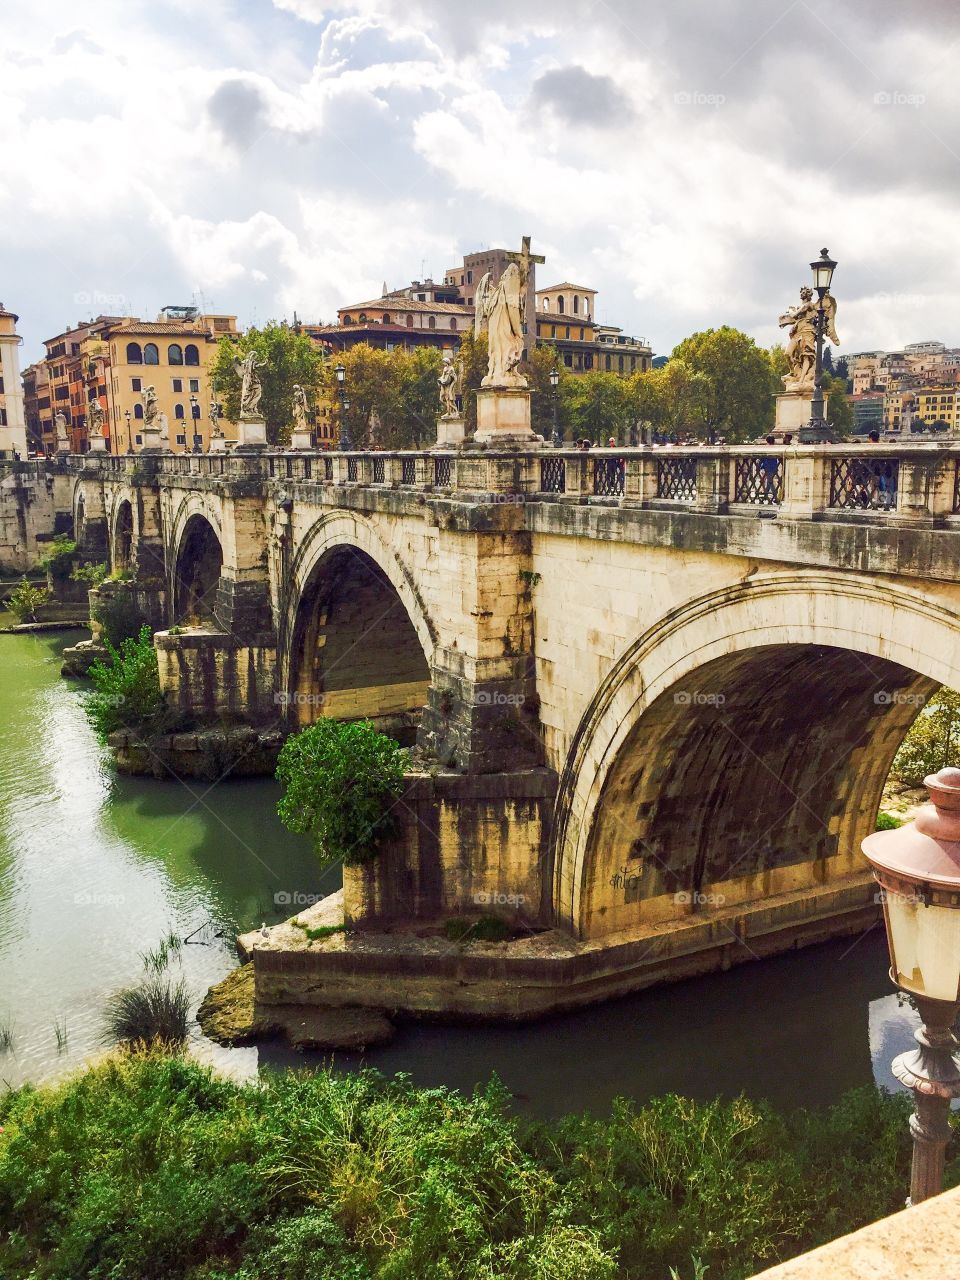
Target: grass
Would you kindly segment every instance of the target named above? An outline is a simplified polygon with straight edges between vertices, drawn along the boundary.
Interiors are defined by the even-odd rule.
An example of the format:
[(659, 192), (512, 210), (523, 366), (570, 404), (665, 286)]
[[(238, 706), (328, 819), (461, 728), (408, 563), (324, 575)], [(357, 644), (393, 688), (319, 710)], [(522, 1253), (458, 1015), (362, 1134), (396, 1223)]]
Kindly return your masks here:
[(882, 811), (878, 813), (876, 823), (876, 830), (890, 830), (900, 828), (903, 824), (903, 820), (899, 819), (893, 815)]
[(319, 940), (346, 931), (346, 925), (342, 923), (330, 925), (310, 926), (298, 919), (290, 921), (294, 926), (303, 930), (307, 938), (311, 940)]
[(187, 1036), (189, 1007), (189, 996), (183, 980), (174, 983), (157, 975), (142, 982), (137, 986), (120, 990), (108, 1002), (105, 1013), (105, 1038), (108, 1043), (113, 1042), (128, 1046), (140, 1044), (182, 1045)]
[[(746, 1099), (700, 1103), (669, 1095), (640, 1106), (618, 1100), (606, 1116), (569, 1116), (549, 1124), (520, 1119), (511, 1111), (507, 1092), (495, 1081), (468, 1097), (443, 1088), (417, 1089), (403, 1076), (388, 1082), (371, 1072), (263, 1073), (256, 1081), (236, 1083), (185, 1057), (140, 1049), (114, 1054), (58, 1086), (0, 1094), (0, 1274), (7, 1280), (135, 1277), (141, 1280), (528, 1280), (666, 1280), (672, 1269), (684, 1280), (700, 1276), (739, 1280), (902, 1207), (909, 1180), (908, 1099), (866, 1088), (847, 1095), (836, 1107), (786, 1116)], [(960, 1161), (950, 1159), (948, 1186), (960, 1180)]]
[(172, 956), (179, 953), (182, 947), (182, 940), (171, 931), (154, 947), (141, 954), (144, 969), (159, 976), (166, 970)]

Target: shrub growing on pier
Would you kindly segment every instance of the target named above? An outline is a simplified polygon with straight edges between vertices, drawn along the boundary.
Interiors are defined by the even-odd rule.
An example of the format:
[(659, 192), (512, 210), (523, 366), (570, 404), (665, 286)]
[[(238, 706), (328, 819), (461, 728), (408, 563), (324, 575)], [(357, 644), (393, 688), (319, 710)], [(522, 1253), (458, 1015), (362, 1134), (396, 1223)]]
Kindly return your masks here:
[(393, 809), (403, 785), (404, 754), (396, 742), (375, 730), (369, 722), (342, 723), (326, 717), (287, 739), (279, 755), (276, 776), (286, 790), (278, 805), (279, 816), (290, 831), (309, 834), (324, 865), (340, 860), (347, 865), (359, 865), (375, 857), (383, 842), (397, 830)]
[(94, 662), (89, 673), (95, 689), (87, 695), (86, 710), (99, 738), (105, 742), (111, 733), (123, 729), (133, 730), (143, 737), (160, 728), (159, 720), (164, 704), (160, 687), (158, 666), (149, 628), (144, 625), (136, 638), (126, 638), (118, 648), (105, 640), (110, 662)]
[(122, 589), (102, 595), (94, 611), (94, 617), (102, 629), (102, 635), (105, 641), (116, 648), (121, 646), (125, 640), (137, 638), (146, 623), (143, 615), (132, 592), (126, 589)]
[(64, 534), (58, 534), (53, 538), (38, 563), (52, 581), (65, 580), (71, 577), (71, 572), (77, 556), (78, 546), (76, 542)]

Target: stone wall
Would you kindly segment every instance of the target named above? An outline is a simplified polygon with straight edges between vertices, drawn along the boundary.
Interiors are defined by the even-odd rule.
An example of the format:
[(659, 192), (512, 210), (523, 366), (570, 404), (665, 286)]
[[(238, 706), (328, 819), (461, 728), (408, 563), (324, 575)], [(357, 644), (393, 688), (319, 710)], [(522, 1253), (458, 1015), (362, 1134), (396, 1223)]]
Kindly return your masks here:
[(272, 645), (251, 646), (240, 643), (232, 636), (197, 629), (181, 633), (159, 632), (153, 637), (158, 659), (161, 688), (172, 708), (182, 712), (186, 719), (202, 722), (226, 718), (256, 724), (279, 722), (282, 714), (274, 693), (276, 650)]

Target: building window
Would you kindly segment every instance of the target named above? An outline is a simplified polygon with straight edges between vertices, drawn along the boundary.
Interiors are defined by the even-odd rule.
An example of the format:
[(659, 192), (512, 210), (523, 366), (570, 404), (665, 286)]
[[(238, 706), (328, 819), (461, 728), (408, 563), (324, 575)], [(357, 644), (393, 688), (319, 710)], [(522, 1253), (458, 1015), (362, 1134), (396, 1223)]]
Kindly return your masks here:
[(572, 354), (568, 352), (563, 355), (564, 362), (567, 367), (572, 367)]
[(5, 408), (0, 407), (0, 426), (7, 426), (7, 412)]
[(583, 300), (584, 306), (584, 312), (585, 316), (589, 319), (590, 315), (590, 299), (585, 295)]
[(178, 378), (174, 378), (172, 381), (172, 389), (174, 393), (182, 393), (183, 387), (182, 379)]
[(142, 351), (138, 343), (133, 342), (129, 342), (126, 348), (126, 362), (129, 364), (139, 364), (143, 363)]
[(428, 328), (432, 330), (436, 328), (436, 318), (431, 315), (428, 319)]
[(144, 415), (144, 410), (142, 404), (137, 403), (134, 407), (134, 418), (139, 420), (143, 419)]
[(139, 433), (135, 437), (135, 442), (138, 446), (142, 444), (142, 437)]
[(172, 365), (183, 365), (183, 352), (181, 347), (177, 344), (171, 344), (168, 349), (168, 363)]
[(565, 327), (565, 339), (569, 339), (571, 335), (571, 329), (569, 325)]
[(573, 299), (573, 314), (579, 314), (579, 296), (574, 294)]
[(543, 298), (543, 311), (550, 311), (550, 298)]
[(149, 365), (159, 365), (159, 354), (157, 345), (153, 343), (149, 343), (144, 346), (143, 353), (143, 363)]
[(138, 377), (131, 378), (131, 387), (134, 392), (140, 392), (142, 389), (142, 380)]
[(346, 325), (353, 323), (352, 318), (350, 314), (344, 314), (342, 319), (342, 323)]
[(564, 298), (561, 294), (557, 301), (557, 310), (559, 314), (564, 314), (565, 306), (565, 302)]
[(176, 404), (174, 409), (175, 419), (179, 420), (183, 420), (185, 416), (184, 408), (183, 404)]
[(186, 444), (186, 436), (182, 434), (178, 434), (176, 437), (176, 444), (183, 446)]
[(618, 358), (618, 368), (620, 373), (624, 373), (624, 358), (621, 354)]
[(456, 317), (450, 319), (450, 329), (455, 332), (457, 328)]
[(471, 269), (467, 273), (467, 283), (472, 285), (473, 281), (473, 274)]
[(582, 326), (579, 330), (579, 337), (581, 341), (584, 341), (585, 331)]
[(199, 392), (200, 388), (200, 383), (199, 379), (189, 379), (189, 390), (194, 393)]
[(198, 366), (200, 362), (199, 359), (199, 352), (197, 346), (193, 344), (188, 344), (185, 349), (185, 364), (189, 366)]
[(414, 324), (414, 318), (412, 314), (408, 314), (406, 318), (406, 324), (408, 328), (413, 328)]
[(591, 353), (587, 353), (584, 357), (584, 365), (585, 369), (592, 370), (593, 366), (593, 357)]
[(390, 324), (391, 318), (389, 313), (383, 313), (382, 318), (382, 322), (385, 324)]

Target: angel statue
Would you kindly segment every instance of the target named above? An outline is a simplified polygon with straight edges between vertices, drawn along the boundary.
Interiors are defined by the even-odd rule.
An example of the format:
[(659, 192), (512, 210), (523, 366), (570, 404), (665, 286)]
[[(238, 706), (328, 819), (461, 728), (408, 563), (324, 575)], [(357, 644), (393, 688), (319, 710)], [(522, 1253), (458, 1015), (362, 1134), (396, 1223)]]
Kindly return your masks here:
[(55, 433), (58, 446), (60, 446), (67, 443), (69, 439), (67, 429), (67, 420), (65, 414), (59, 409), (55, 415)]
[(92, 437), (98, 437), (103, 435), (104, 421), (104, 412), (99, 399), (94, 399), (88, 403), (88, 415), (87, 419), (88, 435)]
[[(813, 290), (807, 285), (801, 288), (801, 300), (799, 305), (791, 307), (779, 318), (779, 327), (784, 328), (789, 326), (788, 339), (785, 350), (790, 372), (782, 378), (786, 392), (812, 392), (815, 388), (818, 315), (820, 305), (813, 297)], [(833, 345), (840, 345), (835, 326), (837, 303), (832, 294), (826, 293), (822, 299), (824, 335)]]
[(267, 361), (258, 359), (255, 351), (249, 351), (242, 359), (237, 356), (234, 360), (234, 367), (241, 379), (240, 418), (248, 420), (257, 420), (259, 406), (263, 391), (260, 378), (256, 371), (266, 365)]
[(144, 429), (151, 430), (157, 425), (156, 421), (159, 410), (159, 405), (156, 390), (153, 385), (149, 385), (140, 392), (144, 408)]
[(453, 351), (447, 350), (443, 356), (443, 365), (438, 381), (440, 393), (441, 416), (455, 418), (459, 416), (457, 398), (461, 391), (462, 373), (462, 361), (454, 356)]
[(516, 370), (522, 358), (525, 293), (520, 266), (512, 261), (504, 270), (497, 284), (493, 284), (491, 273), (486, 273), (479, 283), (475, 297), (475, 331), (477, 336), (486, 330), (488, 341), (488, 371), (481, 384), (485, 387), (527, 387), (527, 380)]
[(224, 436), (224, 432), (220, 426), (220, 417), (221, 407), (216, 399), (211, 399), (209, 409), (209, 415), (211, 423), (211, 437), (220, 438)]
[(300, 384), (294, 384), (292, 391), (292, 398), (293, 432), (309, 432), (308, 415), (308, 406), (306, 393)]

